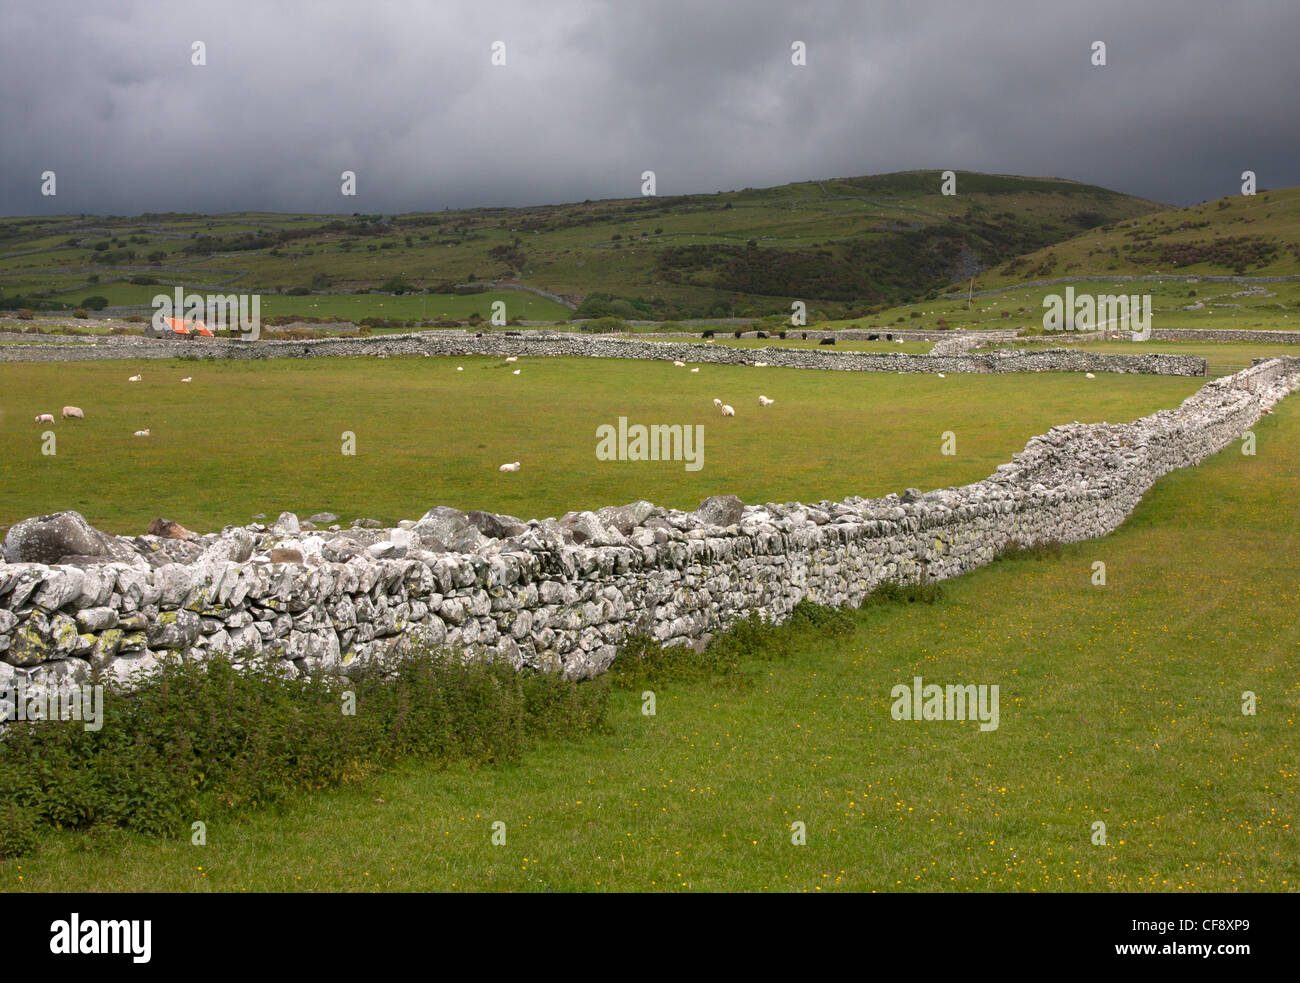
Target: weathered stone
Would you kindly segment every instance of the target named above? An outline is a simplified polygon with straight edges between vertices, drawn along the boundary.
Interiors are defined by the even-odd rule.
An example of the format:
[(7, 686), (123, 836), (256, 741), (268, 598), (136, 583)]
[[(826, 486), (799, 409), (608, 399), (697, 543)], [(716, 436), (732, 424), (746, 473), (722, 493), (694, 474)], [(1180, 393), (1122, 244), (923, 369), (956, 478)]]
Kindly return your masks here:
[(198, 539), (197, 535), (176, 522), (163, 518), (156, 518), (149, 523), (146, 535), (170, 539), (187, 540)]
[(118, 612), (111, 607), (84, 608), (76, 613), (76, 624), (81, 631), (92, 632), (99, 632), (113, 628), (118, 624), (119, 618)]
[(251, 534), (245, 529), (235, 528), (205, 549), (195, 562), (205, 563), (223, 560), (241, 563), (247, 561), (252, 555), (254, 548), (254, 541)]
[(440, 506), (430, 510), (412, 527), (412, 531), (429, 550), (444, 552), (470, 553), (484, 544), (486, 538), (469, 521), (465, 513), (453, 508)]
[(63, 511), (21, 521), (11, 527), (4, 538), (3, 555), (6, 563), (29, 562), (55, 565), (64, 555), (91, 556), (105, 556), (108, 552), (107, 537), (91, 527), (79, 513), (74, 511)]
[(610, 506), (599, 509), (595, 514), (604, 524), (615, 529), (623, 536), (629, 536), (633, 529), (639, 526), (657, 510), (651, 502), (642, 500), (621, 506)]
[(201, 621), (198, 615), (188, 610), (180, 609), (160, 612), (157, 617), (146, 629), (146, 643), (150, 649), (184, 649), (194, 644), (201, 635)]
[(481, 511), (466, 512), (466, 520), (485, 536), (492, 539), (507, 539), (524, 533), (528, 528), (526, 524), (514, 516)]
[(725, 527), (737, 524), (743, 515), (744, 504), (739, 498), (733, 495), (713, 496), (702, 501), (694, 514), (704, 525)]

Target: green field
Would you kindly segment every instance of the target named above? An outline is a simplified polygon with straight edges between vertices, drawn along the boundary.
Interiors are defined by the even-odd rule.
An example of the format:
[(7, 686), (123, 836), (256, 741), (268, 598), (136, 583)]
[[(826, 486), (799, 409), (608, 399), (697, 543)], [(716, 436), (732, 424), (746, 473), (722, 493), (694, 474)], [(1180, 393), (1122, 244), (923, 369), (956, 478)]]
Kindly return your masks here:
[[(691, 510), (707, 495), (734, 493), (749, 502), (812, 500), (962, 484), (984, 478), (1034, 435), (1069, 420), (1122, 422), (1176, 404), (1203, 384), (1203, 379), (1068, 374), (927, 376), (705, 365), (697, 375), (666, 362), (525, 358), (512, 365), (496, 359), (403, 358), (233, 361), (183, 360), (0, 364), (0, 525), (61, 509), (75, 509), (108, 531), (137, 534), (159, 514), (202, 532), (245, 521), (254, 513), (333, 511), (346, 522), (361, 515), (388, 522), (418, 517), (436, 504), (498, 511), (530, 518), (648, 498), (656, 503)], [(596, 428), (622, 416), (632, 423), (704, 425), (704, 469), (690, 473), (680, 462), (603, 462), (595, 459)], [(58, 414), (65, 403), (82, 407), (85, 421), (57, 421), (57, 454), (44, 456), (38, 413)], [(940, 455), (941, 433), (957, 433), (957, 456)], [(737, 407), (735, 419), (721, 419), (711, 402), (716, 397)], [(356, 434), (356, 456), (341, 454), (342, 432)], [(521, 460), (519, 474), (500, 474), (498, 464)], [(760, 411), (760, 393), (777, 401)]]
[[(574, 742), (542, 744), (517, 765), (439, 770), (419, 764), (339, 790), (303, 796), (285, 808), (208, 822), (208, 845), (191, 847), (188, 827), (165, 841), (116, 831), (47, 834), (34, 854), (0, 866), (0, 887), (9, 891), (573, 891), (1295, 891), (1300, 870), (1295, 834), (1300, 788), (1296, 749), (1300, 694), (1300, 563), (1300, 403), (1293, 397), (1257, 425), (1258, 454), (1247, 458), (1231, 447), (1199, 466), (1164, 477), (1117, 533), (1043, 559), (1004, 560), (947, 584), (938, 603), (877, 607), (857, 614), (853, 631), (808, 645), (788, 662), (748, 664), (745, 674), (701, 682), (656, 682), (657, 714), (643, 717), (639, 691), (614, 691), (610, 733)], [(985, 413), (1001, 455), (1045, 414), (1058, 423), (1076, 414), (1069, 404), (1111, 401), (1080, 416), (1130, 418), (1153, 404), (1171, 405), (1194, 381), (1117, 377), (1090, 391), (1072, 377), (969, 378), (959, 392), (967, 430)], [(1000, 727), (983, 733), (973, 723), (892, 721), (889, 690), (917, 675), (936, 682), (1000, 685)], [(943, 484), (950, 467), (927, 449), (935, 422), (895, 431), (875, 460), (854, 445), (855, 482), (882, 487)], [(887, 390), (890, 406), (924, 413), (940, 381), (887, 376), (838, 381), (828, 372), (811, 381), (825, 397), (814, 420)], [(258, 401), (294, 387), (269, 364), (238, 388), (225, 372), (225, 398), (208, 402), (238, 420)], [(275, 437), (260, 450), (267, 484), (299, 481), (303, 455), (285, 457)], [(390, 362), (359, 387), (394, 385), (437, 367)], [(872, 426), (826, 428), (841, 447), (907, 413), (861, 414)], [(787, 467), (750, 449), (751, 481), (779, 486)], [(797, 475), (804, 497), (846, 470), (841, 460)], [(205, 485), (203, 474), (189, 474), (187, 444), (174, 451), (182, 498)], [(336, 366), (297, 365), (317, 393)], [(475, 389), (496, 392), (493, 369), (479, 365)], [(745, 373), (698, 380), (739, 391)], [(502, 405), (495, 395), (480, 398), (480, 426)], [(804, 426), (786, 451), (817, 440), (816, 426)], [(1108, 585), (1091, 586), (1093, 561), (1107, 563)], [(5, 462), (23, 457), (5, 422)], [(1257, 715), (1242, 715), (1242, 692), (1258, 695)], [(506, 823), (506, 844), (492, 846), (492, 823)], [(388, 493), (374, 482), (363, 490), (374, 506)], [(547, 502), (555, 490), (536, 487), (524, 501)], [(795, 821), (806, 824), (806, 846), (791, 843)], [(1104, 847), (1089, 842), (1098, 821), (1108, 828)], [(225, 473), (251, 478), (236, 455)], [(233, 455), (225, 439), (203, 456)], [(987, 470), (966, 457), (951, 469)], [(574, 384), (566, 408), (585, 390)]]

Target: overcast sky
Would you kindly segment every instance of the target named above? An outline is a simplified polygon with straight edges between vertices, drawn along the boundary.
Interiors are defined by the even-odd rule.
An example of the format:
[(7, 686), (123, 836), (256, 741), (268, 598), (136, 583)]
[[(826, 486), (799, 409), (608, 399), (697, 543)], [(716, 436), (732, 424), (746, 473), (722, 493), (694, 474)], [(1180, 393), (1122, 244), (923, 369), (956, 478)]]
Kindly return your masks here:
[[(130, 0), (7, 0), (0, 18), (0, 214), (258, 210), (386, 213), (486, 205), (523, 205), (638, 195), (643, 170), (655, 170), (659, 195), (767, 186), (793, 181), (925, 168), (1067, 177), (1178, 205), (1240, 192), (1242, 170), (1255, 170), (1261, 188), (1300, 185), (1300, 0), (1071, 0), (924, 2), (742, 0), (565, 0), (186, 2)], [(357, 172), (357, 197), (339, 194), (343, 170)], [(41, 197), (43, 171), (57, 173), (57, 196)], [(1091, 65), (1093, 41), (1107, 43), (1105, 67)], [(794, 41), (806, 43), (806, 67), (790, 63)], [(191, 65), (194, 41), (206, 45), (206, 66)], [(505, 66), (491, 64), (495, 41), (505, 42)]]

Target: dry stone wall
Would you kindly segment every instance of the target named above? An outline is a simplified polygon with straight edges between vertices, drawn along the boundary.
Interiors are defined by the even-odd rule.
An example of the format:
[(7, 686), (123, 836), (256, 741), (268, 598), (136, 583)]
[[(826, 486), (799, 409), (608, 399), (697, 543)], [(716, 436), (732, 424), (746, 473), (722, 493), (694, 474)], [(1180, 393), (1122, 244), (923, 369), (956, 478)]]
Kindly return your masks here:
[(860, 352), (769, 347), (744, 348), (700, 342), (645, 341), (609, 336), (574, 336), (534, 332), (473, 334), (449, 330), (366, 338), (332, 338), (297, 341), (238, 342), (218, 339), (183, 341), (120, 337), (86, 344), (41, 344), (0, 346), (0, 361), (67, 361), (170, 358), (193, 355), (202, 358), (350, 357), (461, 356), (579, 357), (684, 361), (696, 364), (753, 364), (760, 361), (772, 366), (826, 370), (921, 373), (1107, 372), (1205, 376), (1206, 360), (1188, 355), (1100, 353), (1065, 349), (1019, 350), (941, 354)]
[(732, 497), (707, 499), (694, 513), (669, 510), (645, 502), (540, 520), (437, 508), (394, 529), (306, 529), (287, 512), (272, 526), (234, 527), (204, 538), (158, 525), (178, 538), (106, 536), (72, 512), (18, 522), (5, 537), (0, 583), (0, 687), (22, 677), (35, 686), (85, 681), (94, 665), (122, 678), (168, 651), (277, 659), (288, 673), (343, 672), (381, 655), (423, 643), (488, 654), (577, 678), (606, 670), (621, 640), (634, 629), (650, 632), (664, 645), (695, 644), (750, 612), (779, 621), (803, 598), (827, 605), (858, 604), (882, 581), (951, 578), (989, 562), (1011, 542), (1076, 541), (1105, 535), (1122, 523), (1154, 480), (1230, 445), (1300, 383), (1300, 358), (1274, 358), (1208, 383), (1179, 406), (1126, 424), (1061, 425), (1036, 438), (986, 480), (961, 487), (875, 499), (747, 505)]

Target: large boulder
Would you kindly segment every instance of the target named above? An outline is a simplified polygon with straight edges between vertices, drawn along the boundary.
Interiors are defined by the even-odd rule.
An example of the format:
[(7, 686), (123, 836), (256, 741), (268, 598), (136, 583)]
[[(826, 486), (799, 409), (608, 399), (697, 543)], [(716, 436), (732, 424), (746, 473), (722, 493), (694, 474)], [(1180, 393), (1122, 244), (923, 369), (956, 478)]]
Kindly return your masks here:
[(470, 523), (465, 513), (453, 508), (442, 506), (430, 510), (412, 527), (412, 531), (427, 549), (437, 552), (472, 552), (482, 546), (486, 540), (482, 533)]
[(595, 513), (588, 511), (568, 513), (557, 521), (562, 534), (568, 542), (577, 545), (600, 546), (621, 545), (625, 543), (625, 538), (618, 530), (607, 524)]
[(252, 554), (255, 545), (252, 534), (242, 527), (234, 527), (225, 532), (196, 558), (195, 563), (207, 563), (217, 561), (228, 561), (241, 563), (247, 561)]
[(123, 544), (148, 561), (151, 566), (156, 567), (176, 563), (186, 564), (195, 562), (205, 551), (199, 542), (179, 538), (161, 538), (148, 535), (130, 540), (118, 540)]
[(656, 507), (651, 502), (642, 500), (621, 506), (609, 506), (599, 509), (595, 514), (607, 525), (615, 529), (623, 536), (629, 535), (633, 529), (640, 525), (656, 511)]
[(705, 525), (726, 527), (739, 523), (743, 515), (744, 504), (735, 494), (725, 496), (714, 496), (703, 500), (694, 514)]
[(494, 539), (508, 539), (521, 534), (527, 529), (527, 525), (519, 519), (513, 516), (480, 511), (472, 511), (466, 514), (466, 520), (485, 536)]
[(3, 555), (6, 563), (27, 562), (49, 564), (56, 564), (65, 556), (109, 558), (109, 538), (89, 525), (82, 515), (74, 511), (64, 511), (20, 521), (10, 528), (4, 540)]

